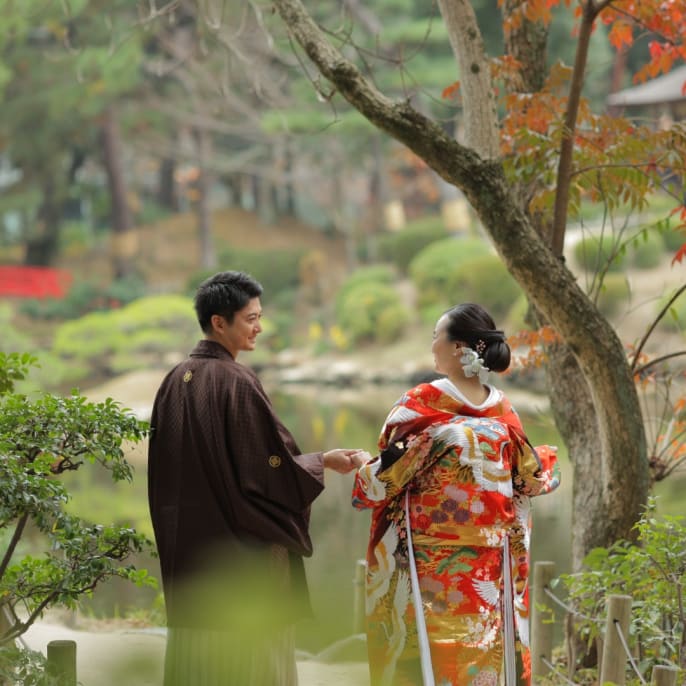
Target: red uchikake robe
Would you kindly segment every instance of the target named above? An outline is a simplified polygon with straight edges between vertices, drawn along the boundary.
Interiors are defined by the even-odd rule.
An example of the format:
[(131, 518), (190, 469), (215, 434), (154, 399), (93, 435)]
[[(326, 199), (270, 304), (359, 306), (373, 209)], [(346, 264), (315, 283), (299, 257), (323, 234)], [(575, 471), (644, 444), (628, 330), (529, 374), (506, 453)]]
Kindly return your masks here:
[(409, 492), (410, 527), (436, 686), (498, 686), (503, 658), (503, 550), (507, 538), (511, 561), (513, 615), (508, 621), (515, 624), (525, 680), (530, 670), (528, 623), (528, 583), (530, 520), (530, 497), (553, 491), (559, 483), (555, 448), (544, 446), (534, 449), (527, 441), (519, 419), (504, 395), (493, 387), (483, 405), (473, 407), (446, 378), (408, 390), (396, 403), (385, 421), (379, 442), (380, 455), (357, 471), (353, 494), (353, 506), (373, 509), (367, 560), (366, 597), (367, 638), (372, 686), (398, 686), (421, 683), (418, 640), (410, 584), (404, 495)]

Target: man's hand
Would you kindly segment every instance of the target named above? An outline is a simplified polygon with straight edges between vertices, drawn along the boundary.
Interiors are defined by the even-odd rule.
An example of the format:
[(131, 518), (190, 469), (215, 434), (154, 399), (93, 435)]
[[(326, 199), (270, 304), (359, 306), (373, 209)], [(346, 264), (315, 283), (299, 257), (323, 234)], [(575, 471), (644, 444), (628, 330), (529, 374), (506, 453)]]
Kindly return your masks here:
[(334, 449), (323, 453), (324, 463), (324, 467), (342, 474), (346, 474), (358, 468), (371, 458), (366, 451), (358, 449)]

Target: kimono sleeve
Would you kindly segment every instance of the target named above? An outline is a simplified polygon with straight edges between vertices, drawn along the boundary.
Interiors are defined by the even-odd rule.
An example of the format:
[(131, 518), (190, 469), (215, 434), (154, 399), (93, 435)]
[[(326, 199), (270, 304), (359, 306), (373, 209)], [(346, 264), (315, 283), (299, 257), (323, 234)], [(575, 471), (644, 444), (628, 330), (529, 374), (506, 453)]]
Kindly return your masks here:
[(323, 457), (321, 452), (302, 454), (292, 436), (274, 413), (269, 399), (257, 380), (245, 378), (239, 380), (229, 401), (226, 418), (228, 446), (240, 489), (244, 494), (266, 500), (293, 512), (301, 512), (310, 506), (323, 489)]
[[(353, 490), (352, 505), (358, 509), (373, 508), (395, 498), (402, 493), (407, 484), (421, 471), (430, 465), (439, 457), (438, 448), (428, 431), (424, 430), (416, 434), (407, 434), (402, 440), (397, 436), (393, 436), (387, 447), (375, 458), (361, 467), (356, 474)], [(387, 459), (390, 453), (392, 459)]]
[(546, 445), (534, 447), (527, 441), (518, 441), (513, 458), (513, 482), (515, 491), (522, 495), (531, 497), (548, 493), (556, 489), (560, 483), (560, 473), (557, 458), (557, 447)]

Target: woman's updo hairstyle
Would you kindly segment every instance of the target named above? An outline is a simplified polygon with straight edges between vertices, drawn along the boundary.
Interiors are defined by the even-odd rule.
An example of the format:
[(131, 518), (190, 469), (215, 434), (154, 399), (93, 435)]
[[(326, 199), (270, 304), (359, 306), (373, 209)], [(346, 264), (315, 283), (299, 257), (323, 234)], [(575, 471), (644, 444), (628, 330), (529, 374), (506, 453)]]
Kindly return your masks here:
[(511, 352), (503, 331), (496, 329), (493, 319), (484, 308), (477, 304), (471, 303), (462, 303), (448, 310), (445, 314), (448, 320), (446, 330), (448, 340), (463, 342), (476, 351), (483, 360), (485, 366), (490, 370), (496, 372), (503, 372), (509, 368), (511, 357)]

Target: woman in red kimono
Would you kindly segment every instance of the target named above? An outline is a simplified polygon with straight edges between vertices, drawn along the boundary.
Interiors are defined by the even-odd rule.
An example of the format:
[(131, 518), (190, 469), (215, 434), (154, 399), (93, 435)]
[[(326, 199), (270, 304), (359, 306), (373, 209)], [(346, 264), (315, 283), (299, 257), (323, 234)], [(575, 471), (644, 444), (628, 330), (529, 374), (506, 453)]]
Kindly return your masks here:
[(436, 369), (446, 377), (408, 390), (393, 406), (381, 431), (379, 455), (358, 470), (353, 491), (353, 506), (373, 509), (367, 560), (366, 599), (368, 651), (372, 686), (434, 686), (497, 686), (504, 663), (507, 686), (515, 683), (515, 652), (519, 652), (523, 673), (518, 677), (527, 681), (530, 670), (528, 623), (528, 553), (530, 533), (530, 497), (552, 491), (559, 484), (555, 448), (544, 446), (534, 449), (526, 438), (519, 418), (502, 392), (485, 383), (489, 371), (504, 372), (510, 364), (510, 351), (502, 331), (497, 330), (491, 316), (478, 305), (467, 303), (452, 308), (437, 321), (432, 346)]

